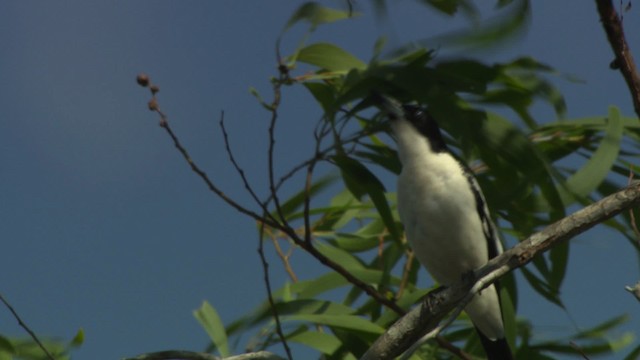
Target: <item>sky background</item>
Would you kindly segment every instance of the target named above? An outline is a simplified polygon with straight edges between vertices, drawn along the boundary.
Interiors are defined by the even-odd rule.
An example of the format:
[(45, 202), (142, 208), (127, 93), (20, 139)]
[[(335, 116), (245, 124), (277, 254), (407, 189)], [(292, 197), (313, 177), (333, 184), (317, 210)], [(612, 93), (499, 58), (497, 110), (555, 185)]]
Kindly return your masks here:
[[(266, 194), (266, 133), (269, 116), (248, 92), (250, 85), (271, 100), (269, 77), (276, 74), (275, 40), (299, 2), (235, 1), (20, 1), (0, 1), (0, 291), (38, 335), (69, 339), (82, 327), (87, 341), (73, 355), (74, 359), (115, 359), (163, 349), (202, 350), (209, 339), (191, 314), (205, 299), (214, 304), (226, 323), (251, 310), (265, 298), (254, 223), (210, 194), (201, 181), (189, 170), (146, 105), (150, 95), (135, 83), (135, 75), (145, 71), (160, 88), (159, 101), (173, 127), (194, 157), (225, 192), (247, 205), (249, 200), (228, 162), (217, 121), (223, 109), (235, 155), (262, 194)], [(470, 55), (489, 61), (504, 61), (527, 54), (585, 81), (581, 83), (553, 79), (567, 99), (569, 118), (607, 113), (608, 105), (616, 104), (626, 116), (634, 113), (622, 76), (608, 67), (613, 57), (599, 21), (593, 1), (534, 1), (533, 16), (527, 35), (508, 46)], [(536, 323), (537, 339), (552, 339), (568, 331), (590, 327), (618, 313), (630, 315), (625, 331), (640, 330), (640, 306), (622, 287), (639, 281), (638, 257), (624, 239), (599, 227), (575, 239), (563, 294), (569, 315), (523, 288), (519, 313)], [(388, 35), (391, 45), (434, 35), (459, 24), (406, 0), (393, 7), (388, 21), (376, 20), (365, 1), (355, 2), (364, 15), (357, 19), (321, 28), (310, 40), (334, 42), (367, 61), (375, 41), (382, 34)], [(309, 95), (297, 88), (284, 90), (277, 147), (277, 171), (282, 172), (306, 157), (311, 138), (310, 130), (321, 114)], [(640, 15), (635, 7), (625, 14), (625, 28), (632, 51), (640, 58)], [(4, 306), (0, 310), (0, 335), (27, 336)], [(299, 251), (294, 265), (300, 278), (311, 278), (323, 269)], [(284, 36), (283, 53), (288, 55), (302, 37), (305, 27), (298, 26)], [(272, 279), (280, 285), (286, 276), (273, 258)], [(553, 120), (551, 111), (541, 107), (536, 114), (539, 121)], [(431, 282), (422, 274), (424, 287)], [(337, 0), (325, 4), (342, 6)]]

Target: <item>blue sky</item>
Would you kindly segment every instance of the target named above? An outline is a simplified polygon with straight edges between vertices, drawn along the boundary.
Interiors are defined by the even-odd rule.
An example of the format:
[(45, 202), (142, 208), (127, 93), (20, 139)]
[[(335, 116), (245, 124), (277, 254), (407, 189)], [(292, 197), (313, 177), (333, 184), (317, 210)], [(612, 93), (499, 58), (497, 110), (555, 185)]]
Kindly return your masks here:
[[(253, 85), (269, 100), (269, 77), (275, 74), (274, 42), (298, 2), (235, 1), (197, 2), (155, 1), (2, 1), (0, 5), (0, 236), (2, 240), (0, 290), (38, 334), (71, 338), (80, 327), (86, 330), (86, 342), (73, 356), (77, 359), (113, 359), (166, 348), (202, 349), (209, 339), (190, 313), (206, 299), (211, 302), (228, 322), (259, 304), (265, 296), (254, 224), (212, 196), (184, 163), (146, 106), (149, 94), (135, 84), (136, 73), (145, 72), (162, 88), (158, 98), (172, 125), (195, 158), (224, 191), (248, 204), (249, 200), (227, 160), (217, 122), (222, 109), (237, 157), (258, 189), (266, 190), (265, 155), (268, 116), (247, 90)], [(513, 44), (471, 56), (504, 61), (519, 55), (529, 55), (584, 80), (582, 84), (556, 79), (567, 100), (569, 118), (607, 113), (607, 107), (615, 103), (626, 116), (634, 113), (622, 76), (607, 67), (613, 58), (592, 2), (575, 0), (566, 2), (535, 2), (529, 34)], [(626, 330), (640, 329), (640, 311), (637, 303), (622, 287), (638, 280), (638, 258), (624, 239), (598, 228), (576, 239), (563, 296), (572, 318), (525, 290), (520, 308), (523, 317), (534, 317), (543, 340), (572, 329), (591, 326), (615, 314), (628, 313), (631, 318)], [(320, 29), (311, 39), (333, 41), (366, 60), (378, 35), (389, 34), (392, 45), (435, 34), (454, 25), (446, 18), (436, 17), (407, 0), (392, 9), (391, 20), (380, 24), (364, 5), (362, 18)], [(298, 89), (285, 89), (278, 140), (278, 170), (283, 170), (303, 159), (311, 137), (309, 130), (321, 114), (308, 95)], [(624, 16), (630, 47), (640, 59), (640, 18), (635, 8)], [(26, 335), (6, 310), (0, 309), (0, 334), (15, 336)], [(298, 272), (310, 278), (321, 268), (299, 252)], [(285, 36), (283, 51), (289, 53), (302, 36), (303, 28), (297, 27)], [(274, 265), (272, 274), (276, 284), (284, 279), (284, 272)], [(547, 108), (536, 110), (540, 120), (554, 116)]]

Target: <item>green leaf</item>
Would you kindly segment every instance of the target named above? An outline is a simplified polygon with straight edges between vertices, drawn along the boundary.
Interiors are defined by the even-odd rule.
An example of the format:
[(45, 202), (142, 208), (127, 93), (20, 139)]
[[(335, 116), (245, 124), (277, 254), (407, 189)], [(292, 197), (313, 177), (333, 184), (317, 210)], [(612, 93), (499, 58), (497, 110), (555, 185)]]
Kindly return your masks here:
[(496, 79), (499, 73), (495, 67), (488, 66), (477, 61), (469, 60), (456, 60), (439, 63), (435, 68), (438, 79), (445, 82), (447, 86), (458, 91), (462, 91), (472, 93), (484, 94), (489, 83)]
[(352, 69), (366, 69), (366, 64), (351, 54), (335, 45), (327, 43), (317, 43), (305, 47), (299, 50), (297, 57), (298, 61), (310, 64), (329, 71), (345, 73)]
[(304, 321), (322, 325), (336, 327), (348, 330), (379, 335), (385, 332), (384, 328), (365, 319), (359, 316), (353, 315), (330, 315), (322, 314), (318, 315), (312, 314), (302, 314), (300, 315), (293, 315), (283, 316), (282, 319), (286, 321)]
[[(551, 219), (559, 219), (564, 213), (565, 207), (561, 200), (555, 181), (555, 171), (544, 156), (524, 134), (521, 130), (500, 115), (494, 113), (472, 112), (458, 112), (457, 121), (451, 121), (442, 125), (454, 129), (451, 133), (463, 134), (462, 150), (478, 152), (481, 158), (491, 171), (491, 175), (495, 178), (492, 185), (498, 189), (488, 200), (491, 206), (492, 201), (511, 211), (521, 209), (535, 185), (546, 202), (547, 208), (533, 210), (538, 211), (544, 210), (550, 214)], [(446, 118), (446, 113), (442, 113), (439, 117)], [(438, 111), (447, 111), (444, 107)], [(527, 213), (532, 213), (531, 209), (527, 209)], [(478, 179), (482, 186), (482, 179)]]
[(193, 312), (194, 316), (205, 330), (209, 336), (219, 353), (223, 357), (227, 357), (231, 355), (228, 344), (227, 335), (224, 325), (217, 312), (207, 301), (204, 301), (201, 307)]
[(581, 331), (574, 336), (575, 339), (583, 339), (598, 338), (606, 335), (607, 332), (629, 321), (629, 315), (624, 314), (605, 321), (589, 329)]
[[(303, 344), (317, 350), (321, 353), (328, 355), (332, 355), (342, 346), (342, 342), (334, 335), (328, 333), (313, 331), (304, 331), (287, 337), (287, 340)], [(343, 359), (356, 360), (356, 357), (349, 353)]]
[(535, 291), (537, 292), (549, 301), (563, 309), (566, 309), (562, 301), (559, 296), (559, 293), (544, 280), (539, 278), (529, 270), (525, 267), (521, 268), (522, 272), (526, 279)]
[(379, 236), (370, 236), (366, 237), (355, 234), (341, 233), (336, 235), (336, 237), (331, 241), (334, 241), (337, 247), (350, 252), (360, 252), (369, 250), (376, 247), (380, 244)]
[(84, 331), (83, 329), (79, 329), (78, 331), (72, 340), (71, 339), (70, 346), (73, 347), (77, 347), (81, 346), (84, 342), (85, 336)]
[(509, 343), (513, 349), (516, 342), (517, 334), (518, 330), (516, 318), (517, 298), (512, 297), (512, 294), (517, 294), (517, 289), (514, 288), (512, 293), (507, 286), (517, 286), (512, 272), (499, 281), (499, 286), (498, 286), (505, 332), (505, 336)]
[(325, 83), (315, 82), (304, 82), (303, 84), (321, 106), (323, 110), (326, 115), (333, 113), (335, 110), (335, 92), (330, 85)]
[(636, 359), (640, 358), (640, 345), (639, 345), (633, 349), (624, 359), (625, 360), (638, 360)]
[[(290, 219), (294, 212), (304, 205), (305, 200), (308, 195), (311, 199), (313, 197), (333, 183), (336, 179), (336, 176), (329, 175), (321, 178), (313, 183), (308, 190), (302, 190), (295, 194), (283, 203), (280, 207), (281, 212), (285, 218)], [(277, 213), (275, 211), (271, 216), (277, 217)]]
[(361, 269), (365, 269), (364, 265), (361, 262), (358, 258), (347, 252), (339, 248), (330, 245), (317, 242), (314, 247), (321, 253), (335, 262), (339, 264), (343, 267), (348, 270)]
[(307, 2), (299, 7), (286, 24), (284, 30), (286, 31), (299, 22), (304, 21), (309, 22), (313, 30), (319, 25), (346, 19), (354, 15), (346, 11), (337, 10), (325, 7), (314, 2)]
[(581, 198), (589, 195), (602, 183), (609, 173), (619, 154), (622, 136), (624, 128), (619, 111), (616, 107), (610, 107), (606, 132), (598, 148), (585, 165), (566, 180), (566, 184), (570, 193), (563, 193), (563, 197), (566, 202), (570, 201), (572, 195)]
[(549, 276), (545, 278), (554, 293), (560, 294), (560, 290), (565, 276), (568, 264), (570, 246), (568, 240), (553, 247), (549, 252), (549, 258), (551, 267)]
[(485, 49), (497, 45), (518, 35), (525, 29), (530, 16), (529, 0), (514, 0), (514, 4), (506, 8), (505, 12), (492, 19), (482, 21), (482, 25), (467, 29), (455, 31), (434, 37), (421, 42), (429, 47), (462, 47), (466, 48)]
[(356, 198), (360, 198), (366, 194), (374, 204), (391, 235), (396, 240), (400, 240), (400, 235), (385, 195), (385, 188), (378, 178), (359, 162), (344, 155), (337, 155), (332, 158), (341, 171), (346, 186)]
[(1, 335), (0, 336), (0, 351), (4, 351), (10, 353), (8, 354), (13, 354), (15, 353), (15, 349), (11, 341), (7, 338)]
[(264, 101), (264, 100), (255, 87), (250, 87), (249, 90), (250, 94), (254, 96), (257, 99), (261, 106), (268, 111), (272, 111), (273, 110), (272, 105)]
[(364, 159), (369, 160), (378, 165), (390, 171), (395, 174), (399, 174), (401, 171), (401, 166), (396, 151), (386, 146), (378, 146), (367, 144), (362, 144), (366, 147), (374, 151), (371, 152), (357, 151), (354, 154), (359, 157)]
[[(347, 286), (352, 285), (343, 276), (335, 272), (331, 272), (310, 280), (300, 281), (290, 285), (290, 292), (297, 294), (299, 298), (311, 298), (343, 286)], [(380, 282), (384, 275), (383, 275), (382, 271), (370, 269), (352, 269), (350, 271), (354, 276), (367, 283), (376, 284)], [(394, 286), (400, 284), (400, 278), (392, 277), (391, 282)], [(279, 290), (273, 293), (275, 297), (279, 297)]]

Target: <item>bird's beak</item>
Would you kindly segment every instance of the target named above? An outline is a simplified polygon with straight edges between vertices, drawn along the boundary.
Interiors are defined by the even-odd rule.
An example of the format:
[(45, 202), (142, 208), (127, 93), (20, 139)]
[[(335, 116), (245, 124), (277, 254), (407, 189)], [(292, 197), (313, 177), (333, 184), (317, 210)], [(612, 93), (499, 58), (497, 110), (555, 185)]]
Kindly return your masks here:
[(393, 98), (374, 92), (372, 95), (372, 99), (375, 105), (388, 115), (391, 120), (398, 119), (404, 117), (404, 110), (401, 103), (397, 100)]

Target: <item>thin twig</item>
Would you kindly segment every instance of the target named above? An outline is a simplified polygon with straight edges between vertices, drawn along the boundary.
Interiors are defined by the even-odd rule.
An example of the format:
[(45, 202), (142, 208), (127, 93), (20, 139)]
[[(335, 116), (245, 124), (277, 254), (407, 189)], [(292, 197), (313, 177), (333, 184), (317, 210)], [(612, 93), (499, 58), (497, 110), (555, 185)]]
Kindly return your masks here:
[(290, 250), (288, 254), (285, 254), (280, 245), (276, 236), (270, 236), (273, 242), (276, 252), (282, 261), (286, 272), (294, 283), (298, 282), (298, 279), (289, 261), (289, 259), (293, 250), (293, 246)]
[[(157, 113), (160, 117), (160, 126), (168, 133), (176, 147), (190, 167), (202, 180), (211, 191), (233, 208), (257, 221), (257, 222), (281, 231), (289, 237), (296, 245), (301, 247), (322, 264), (330, 268), (345, 278), (348, 282), (361, 289), (377, 302), (387, 307), (395, 312), (399, 315), (405, 314), (405, 311), (396, 304), (395, 301), (389, 299), (379, 292), (373, 287), (367, 283), (359, 279), (346, 269), (320, 252), (300, 237), (293, 228), (286, 223), (281, 223), (260, 215), (242, 206), (226, 195), (222, 190), (217, 187), (203, 170), (196, 164), (187, 151), (181, 144), (177, 136), (170, 127), (167, 116), (160, 109), (155, 95), (158, 91), (157, 86), (151, 84), (147, 76), (145, 85), (140, 81), (140, 77), (144, 75), (138, 75), (138, 82), (141, 86), (150, 88), (152, 94), (152, 98), (149, 102), (148, 106), (150, 110)], [(347, 139), (346, 143), (367, 135), (364, 135), (368, 132), (361, 132)], [(272, 193), (267, 201), (275, 196)], [(327, 148), (327, 152), (331, 151)]]
[(258, 253), (263, 267), (263, 273), (264, 281), (267, 291), (269, 304), (276, 324), (276, 331), (284, 348), (286, 353), (289, 360), (293, 360), (293, 358), (285, 336), (283, 332), (278, 312), (273, 296), (270, 282), (269, 271), (269, 265), (266, 259), (264, 251), (264, 222), (260, 226)]
[(305, 193), (303, 210), (304, 228), (304, 238), (305, 242), (311, 245), (312, 235), (310, 220), (310, 203), (311, 195), (310, 195), (312, 184), (313, 172), (316, 162), (314, 161), (309, 164), (307, 169), (307, 173), (305, 185)]
[(408, 248), (406, 251), (406, 260), (405, 265), (403, 268), (403, 272), (400, 284), (396, 295), (396, 299), (400, 299), (404, 292), (408, 283), (414, 257), (414, 252)]
[(268, 213), (267, 208), (263, 206), (263, 204), (253, 189), (250, 185), (243, 169), (239, 165), (236, 160), (231, 149), (229, 139), (224, 122), (224, 112), (222, 110), (219, 123), (222, 133), (226, 151), (229, 157), (230, 161), (238, 173), (243, 183), (245, 188), (249, 193), (257, 204), (262, 207), (262, 210), (266, 213)]
[(619, 68), (628, 86), (636, 114), (640, 117), (640, 80), (634, 60), (625, 37), (622, 23), (620, 18), (617, 13), (611, 0), (596, 0), (597, 8), (603, 26), (609, 42), (615, 55), (615, 59), (611, 66), (614, 70)]
[(21, 318), (9, 302), (0, 294), (0, 301), (7, 307), (14, 317), (18, 322), (19, 326), (21, 326), (31, 337), (50, 360), (55, 360), (54, 356), (49, 352), (37, 336)]
[(588, 356), (585, 353), (575, 342), (571, 341), (569, 343), (572, 348), (577, 352), (586, 360), (590, 360)]
[(280, 221), (286, 226), (288, 226), (286, 218), (283, 213), (278, 196), (276, 196), (277, 191), (275, 186), (274, 163), (275, 137), (275, 129), (278, 117), (278, 110), (281, 100), (281, 86), (288, 78), (288, 68), (280, 61), (279, 49), (276, 49), (279, 63), (279, 77), (277, 81), (274, 81), (273, 87), (274, 99), (270, 106), (271, 116), (268, 132), (269, 136), (268, 159), (268, 173), (269, 185), (271, 194), (270, 198), (273, 202), (277, 213), (280, 218)]
[(207, 174), (194, 162), (185, 147), (182, 146), (177, 136), (173, 131), (168, 121), (168, 117), (161, 111), (155, 95), (156, 90), (154, 91), (152, 85), (152, 98), (149, 103), (149, 109), (157, 113), (160, 117), (159, 125), (166, 131), (172, 140), (175, 146), (182, 155), (185, 160), (194, 172), (204, 181), (208, 188), (229, 205), (238, 211), (256, 220), (256, 221), (265, 222), (268, 226), (278, 227), (277, 223), (263, 218), (263, 217), (239, 204), (229, 197), (211, 181)]

